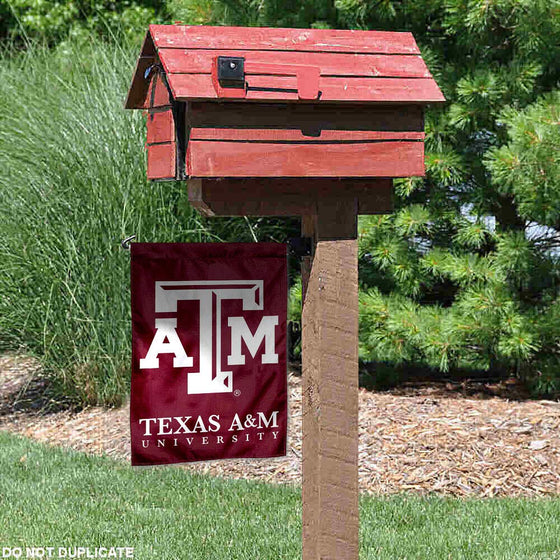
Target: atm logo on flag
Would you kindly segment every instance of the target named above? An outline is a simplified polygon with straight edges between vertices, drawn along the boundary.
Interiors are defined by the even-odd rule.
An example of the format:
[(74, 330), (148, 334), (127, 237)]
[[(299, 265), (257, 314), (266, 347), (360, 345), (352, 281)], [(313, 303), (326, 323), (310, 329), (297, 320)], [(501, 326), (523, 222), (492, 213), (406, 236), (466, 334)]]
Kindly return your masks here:
[[(227, 300), (241, 300), (243, 311), (263, 310), (264, 292), (263, 280), (238, 281), (233, 279), (219, 281), (161, 281), (155, 283), (155, 314), (166, 314), (166, 317), (155, 317), (156, 331), (145, 357), (139, 360), (139, 370), (157, 369), (160, 365), (160, 354), (173, 354), (173, 368), (193, 368), (194, 362), (190, 348), (185, 348), (177, 333), (177, 314), (179, 301), (197, 301), (199, 305), (200, 320), (199, 329), (199, 371), (188, 372), (187, 394), (204, 394), (227, 393), (233, 391), (233, 371), (222, 371), (222, 319), (222, 301)], [(253, 333), (244, 316), (227, 316), (227, 325), (230, 335), (230, 352), (227, 358), (227, 365), (245, 365), (247, 351), (253, 359), (263, 345), (265, 350), (260, 357), (261, 364), (278, 364), (279, 357), (275, 350), (276, 328), (279, 323), (279, 315), (264, 315)]]
[(133, 465), (151, 465), (230, 458), (278, 457), (286, 454), (287, 440), (287, 305), (288, 285), (286, 245), (273, 243), (133, 243), (131, 248), (132, 363), (130, 408), (131, 460)]

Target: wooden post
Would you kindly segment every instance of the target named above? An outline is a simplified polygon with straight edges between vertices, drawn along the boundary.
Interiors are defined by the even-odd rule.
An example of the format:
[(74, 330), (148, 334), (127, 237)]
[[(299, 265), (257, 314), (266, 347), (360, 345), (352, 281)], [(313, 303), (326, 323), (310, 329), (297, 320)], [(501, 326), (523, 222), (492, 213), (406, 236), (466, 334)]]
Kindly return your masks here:
[(305, 294), (302, 319), (303, 403), (303, 560), (357, 560), (359, 547), (358, 484), (358, 321), (357, 202), (356, 198), (346, 197), (339, 199), (328, 197), (317, 201), (317, 214), (302, 218), (302, 232), (307, 235), (313, 232), (314, 250), (311, 265), (304, 263), (302, 270)]

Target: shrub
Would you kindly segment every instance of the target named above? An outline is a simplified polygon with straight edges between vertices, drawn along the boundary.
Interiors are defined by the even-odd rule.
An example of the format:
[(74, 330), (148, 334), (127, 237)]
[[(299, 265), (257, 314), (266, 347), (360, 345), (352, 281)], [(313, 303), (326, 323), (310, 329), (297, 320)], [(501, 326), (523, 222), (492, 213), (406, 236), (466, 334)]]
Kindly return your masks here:
[(284, 240), (285, 224), (276, 220), (223, 219), (214, 221), (203, 219), (189, 206), (184, 183), (147, 183), (144, 151), (145, 125), (140, 112), (122, 109), (138, 49), (94, 42), (90, 44), (62, 43), (54, 52), (34, 48), (12, 58), (3, 58), (0, 70), (0, 256), (0, 340), (4, 348), (22, 347), (41, 357), (58, 390), (78, 403), (118, 405), (128, 392), (130, 343), (129, 255), (120, 248), (120, 240), (134, 232), (140, 241), (158, 242)]

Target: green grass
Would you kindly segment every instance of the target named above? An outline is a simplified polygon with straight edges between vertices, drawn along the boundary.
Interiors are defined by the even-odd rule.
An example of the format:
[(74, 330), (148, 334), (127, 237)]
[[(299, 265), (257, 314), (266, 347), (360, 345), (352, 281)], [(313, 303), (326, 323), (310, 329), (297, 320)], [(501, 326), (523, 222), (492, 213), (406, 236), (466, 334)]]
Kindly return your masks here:
[(270, 558), (296, 558), (298, 553), (299, 511), (298, 492), (291, 488), (271, 487), (242, 481), (230, 483), (209, 477), (190, 475), (177, 467), (138, 469), (106, 459), (52, 449), (0, 432), (0, 501), (0, 546), (135, 546), (135, 559), (202, 559), (215, 560), (235, 558), (251, 560)]
[[(226, 481), (190, 474), (178, 468), (133, 469), (122, 463), (45, 446), (0, 431), (0, 546), (134, 546), (136, 560), (288, 560), (300, 558), (300, 494), (299, 489), (238, 481)], [(361, 506), (361, 559), (442, 559), (560, 559), (560, 499), (525, 500), (513, 499), (463, 500), (449, 498), (398, 496), (387, 498), (362, 497)]]
[(140, 111), (126, 111), (123, 107), (140, 45), (129, 47), (95, 41), (88, 43), (68, 42), (51, 51), (38, 48), (0, 57), (0, 347), (24, 349), (42, 358), (61, 393), (81, 403), (119, 404), (128, 391), (130, 343), (129, 255), (120, 248), (120, 239), (135, 233), (142, 242), (176, 242), (282, 240), (287, 233), (278, 220), (202, 219), (188, 204), (185, 183), (148, 183), (146, 177), (144, 120)]

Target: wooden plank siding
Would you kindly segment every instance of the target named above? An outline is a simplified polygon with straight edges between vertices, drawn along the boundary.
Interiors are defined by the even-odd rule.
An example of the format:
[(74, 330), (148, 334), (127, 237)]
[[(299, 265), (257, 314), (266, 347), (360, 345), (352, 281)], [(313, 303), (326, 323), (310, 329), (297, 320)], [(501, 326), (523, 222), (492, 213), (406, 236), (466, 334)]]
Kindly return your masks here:
[(420, 176), (424, 174), (424, 155), (423, 142), (411, 141), (331, 142), (303, 142), (299, 143), (208, 141), (191, 139), (188, 144), (186, 158), (187, 174), (192, 177), (330, 177), (334, 176), (347, 177), (395, 177)]
[(157, 52), (150, 33), (148, 32), (144, 40), (139, 58), (138, 58), (131, 85), (128, 92), (125, 104), (125, 109), (140, 109), (145, 107), (145, 103), (146, 97), (150, 83), (145, 75), (146, 70), (154, 63), (157, 58)]
[(210, 44), (212, 49), (229, 49), (246, 51), (255, 50), (329, 52), (383, 54), (421, 54), (411, 33), (401, 32), (346, 30), (328, 30), (254, 27), (250, 28), (213, 26), (150, 25), (149, 31), (158, 49), (167, 48), (192, 49), (208, 49)]
[(175, 138), (175, 128), (172, 109), (169, 108), (165, 110), (153, 110), (148, 113), (147, 118), (147, 139), (146, 148), (148, 153), (147, 160), (147, 175), (149, 180), (163, 180), (176, 178), (177, 159), (177, 152)]
[[(323, 76), (401, 77), (414, 78), (431, 78), (431, 74), (420, 56), (401, 55), (348, 54), (334, 53), (285, 51), (249, 51), (241, 53), (232, 49), (199, 50), (171, 49), (159, 48), (159, 57), (167, 74), (210, 74), (212, 70), (213, 59), (218, 56), (243, 56), (247, 62), (270, 64), (297, 65), (307, 65), (319, 67)], [(247, 75), (260, 73), (248, 70)]]
[(176, 175), (176, 147), (175, 142), (170, 142), (166, 143), (147, 145), (147, 150), (148, 154), (147, 161), (147, 176), (149, 180), (159, 180), (174, 179)]
[(152, 112), (148, 114), (147, 121), (147, 143), (152, 144), (172, 142), (175, 141), (175, 131), (172, 110), (168, 109), (169, 110), (158, 112)]
[(190, 141), (197, 140), (204, 140), (246, 142), (271, 142), (324, 143), (359, 142), (389, 140), (424, 140), (425, 133), (419, 132), (401, 132), (367, 131), (320, 130), (315, 134), (293, 129), (254, 129), (210, 128), (191, 128)]
[[(212, 78), (213, 61), (219, 56), (244, 56), (248, 68), (254, 68), (246, 72), (247, 91), (242, 97), (248, 100), (299, 101), (296, 76), (289, 75), (290, 65), (305, 65), (319, 68), (321, 76), (319, 83), (319, 102), (365, 102), (418, 103), (444, 100), (423, 60), (411, 34), (405, 33), (342, 31), (332, 30), (291, 30), (287, 29), (165, 26), (150, 26), (160, 61), (165, 69), (175, 100), (234, 98), (240, 94), (233, 89), (216, 90)], [(286, 66), (286, 75), (271, 75), (264, 67), (268, 64)], [(259, 62), (264, 69), (259, 72)]]
[(423, 117), (421, 107), (413, 106), (401, 109), (394, 106), (365, 106), (265, 104), (194, 102), (189, 104), (188, 117), (190, 132), (186, 155), (186, 170), (189, 177), (331, 177), (336, 169), (336, 177), (397, 177), (424, 174)]
[[(321, 76), (319, 80), (319, 101), (304, 101), (299, 100), (296, 76), (251, 75), (247, 77), (247, 89), (243, 98), (249, 101), (289, 101), (301, 103), (331, 102), (394, 103), (425, 103), (444, 100), (436, 83), (430, 78), (397, 78), (337, 77)], [(178, 100), (192, 100), (219, 99), (210, 74), (169, 74), (168, 79), (174, 98)], [(232, 87), (228, 97), (239, 98), (237, 93)]]
[(142, 108), (147, 109), (162, 107), (171, 107), (172, 103), (169, 90), (164, 80), (164, 76), (159, 72), (153, 71), (149, 77), (150, 81), (149, 87)]
[(190, 126), (194, 128), (271, 129), (300, 130), (308, 135), (319, 135), (326, 130), (355, 131), (418, 132), (424, 132), (423, 108), (418, 105), (389, 106), (381, 104), (320, 104), (262, 103), (248, 104), (244, 102), (236, 102), (218, 103), (209, 101), (207, 102), (190, 102), (188, 110)]

